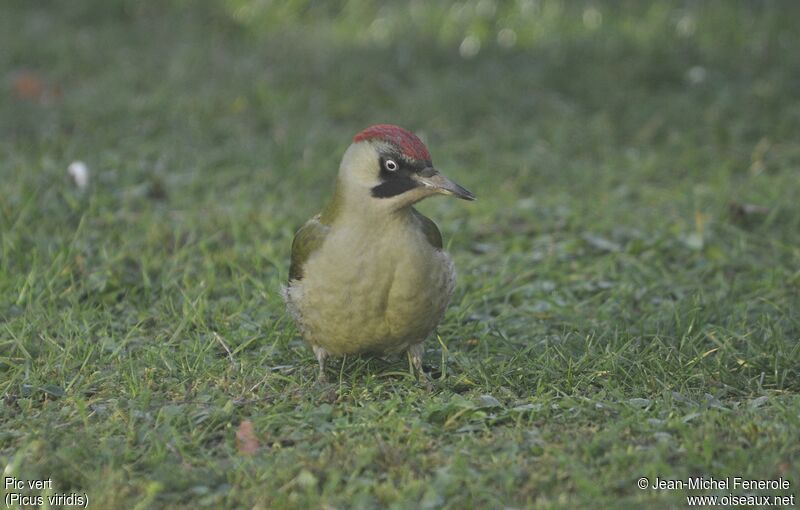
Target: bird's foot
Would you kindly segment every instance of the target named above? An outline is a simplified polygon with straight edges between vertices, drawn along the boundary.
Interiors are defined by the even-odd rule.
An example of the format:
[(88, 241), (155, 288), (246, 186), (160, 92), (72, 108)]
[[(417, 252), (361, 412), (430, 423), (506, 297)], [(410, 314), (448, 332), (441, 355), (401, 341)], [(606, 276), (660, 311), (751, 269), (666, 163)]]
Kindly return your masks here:
[(313, 351), (316, 357), (319, 364), (319, 371), (317, 379), (318, 384), (322, 385), (328, 383), (328, 379), (325, 371), (326, 361), (329, 356), (328, 352), (322, 348), (317, 346), (312, 346)]
[(418, 379), (420, 384), (429, 392), (433, 391), (433, 386), (430, 378), (425, 372), (420, 369), (418, 372)]
[(408, 352), (409, 362), (412, 373), (415, 373), (421, 385), (428, 391), (432, 391), (433, 387), (429, 376), (425, 372), (422, 365), (422, 357), (424, 350), (422, 342), (409, 347)]

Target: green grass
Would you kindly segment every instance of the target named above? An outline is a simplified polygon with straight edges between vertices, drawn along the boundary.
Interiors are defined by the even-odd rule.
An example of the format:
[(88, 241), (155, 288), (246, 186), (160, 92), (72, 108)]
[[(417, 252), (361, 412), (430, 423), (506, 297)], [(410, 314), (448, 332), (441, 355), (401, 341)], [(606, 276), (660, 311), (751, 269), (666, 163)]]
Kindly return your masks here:
[[(638, 490), (638, 477), (672, 479), (698, 475), (789, 479), (792, 495), (800, 483), (800, 132), (800, 8), (791, 2), (519, 2), (413, 3), (410, 11), (359, 0), (342, 9), (323, 3), (233, 1), (214, 3), (106, 1), (36, 2), (12, 0), (0, 7), (0, 391), (0, 463), (8, 477), (53, 479), (53, 493), (86, 493), (90, 508), (366, 508), (685, 507), (686, 491)], [(278, 288), (286, 280), (292, 232), (319, 209), (330, 189), (340, 157), (355, 132), (375, 122), (394, 122), (423, 134), (438, 166), (479, 196), (475, 203), (435, 198), (420, 207), (438, 222), (460, 273), (456, 295), (436, 338), (428, 340), (425, 361), (436, 378), (431, 394), (418, 386), (403, 360), (350, 359), (332, 364), (330, 388), (315, 384), (316, 362), (284, 311)], [(244, 419), (251, 421), (261, 448), (252, 456), (239, 452), (235, 434)], [(92, 170), (90, 188), (82, 194), (65, 173), (73, 160), (84, 160)], [(32, 72), (50, 91), (37, 100), (18, 91), (20, 72)]]

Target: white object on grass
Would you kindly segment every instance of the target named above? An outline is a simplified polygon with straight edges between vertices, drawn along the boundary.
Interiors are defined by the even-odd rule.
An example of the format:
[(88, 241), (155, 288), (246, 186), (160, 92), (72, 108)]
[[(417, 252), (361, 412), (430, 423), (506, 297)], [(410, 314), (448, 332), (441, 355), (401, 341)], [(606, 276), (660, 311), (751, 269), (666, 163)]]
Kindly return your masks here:
[(88, 187), (89, 180), (89, 170), (86, 164), (81, 161), (73, 161), (68, 168), (68, 172), (76, 185), (81, 191)]

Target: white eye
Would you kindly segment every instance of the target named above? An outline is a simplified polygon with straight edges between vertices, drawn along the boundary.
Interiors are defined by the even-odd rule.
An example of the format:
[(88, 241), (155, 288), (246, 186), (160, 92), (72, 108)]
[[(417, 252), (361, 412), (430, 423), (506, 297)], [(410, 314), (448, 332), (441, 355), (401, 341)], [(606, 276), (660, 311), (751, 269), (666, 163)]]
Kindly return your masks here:
[(394, 160), (388, 159), (387, 159), (384, 164), (385, 168), (390, 171), (395, 171), (398, 169), (398, 165)]

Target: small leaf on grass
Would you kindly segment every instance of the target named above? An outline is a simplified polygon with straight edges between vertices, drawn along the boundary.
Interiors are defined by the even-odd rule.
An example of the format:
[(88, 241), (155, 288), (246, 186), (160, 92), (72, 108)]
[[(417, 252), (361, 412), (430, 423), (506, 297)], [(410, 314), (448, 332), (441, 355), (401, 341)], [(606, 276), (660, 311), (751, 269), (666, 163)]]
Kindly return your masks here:
[(65, 393), (64, 389), (58, 386), (52, 385), (46, 385), (40, 389), (44, 392), (49, 396), (53, 398), (57, 398), (64, 397)]
[(761, 396), (749, 401), (748, 405), (750, 409), (755, 409), (760, 407), (769, 400), (769, 396)]
[(503, 408), (503, 404), (494, 396), (487, 394), (479, 396), (476, 401), (469, 400), (459, 395), (455, 395), (445, 404), (429, 413), (428, 420), (432, 422), (441, 424), (445, 427), (450, 427), (465, 421), (475, 421), (479, 422), (488, 419), (495, 419), (496, 415), (488, 411), (489, 409)]
[(243, 455), (252, 455), (256, 453), (259, 448), (259, 442), (254, 432), (254, 428), (252, 422), (249, 420), (243, 420), (238, 427), (236, 434), (236, 444), (238, 452)]
[(645, 408), (649, 406), (651, 402), (651, 400), (646, 398), (632, 398), (628, 400), (628, 403), (632, 406), (641, 408)]
[(480, 408), (495, 408), (502, 407), (502, 405), (499, 400), (498, 400), (493, 396), (488, 394), (484, 394), (478, 398), (477, 407)]
[(582, 235), (584, 241), (591, 246), (601, 251), (616, 252), (621, 251), (621, 246), (617, 243), (592, 233), (587, 232)]
[(443, 424), (448, 421), (448, 419), (455, 415), (462, 415), (467, 411), (475, 410), (475, 404), (460, 395), (456, 394), (448, 401), (439, 407), (431, 411), (428, 415), (428, 420), (432, 422), (432, 423)]
[(666, 432), (656, 432), (653, 434), (654, 438), (660, 442), (671, 442), (673, 438), (671, 434)]
[(710, 408), (721, 410), (730, 410), (722, 404), (717, 398), (710, 394), (706, 393), (704, 395), (706, 399), (706, 405)]
[(700, 416), (701, 416), (701, 413), (697, 412), (693, 412), (693, 413), (688, 414), (682, 418), (682, 423), (687, 423), (691, 421)]
[(24, 397), (31, 397), (38, 394), (43, 394), (44, 398), (49, 399), (55, 399), (63, 397), (65, 395), (65, 391), (60, 387), (53, 385), (47, 385), (40, 387), (27, 384), (23, 384), (21, 394)]
[(531, 411), (537, 411), (541, 410), (542, 406), (543, 405), (539, 404), (527, 403), (529, 404), (523, 404), (514, 407), (509, 411), (519, 413), (523, 413)]
[(675, 401), (687, 404), (694, 405), (694, 402), (690, 399), (679, 392), (673, 391), (672, 393), (672, 397)]

